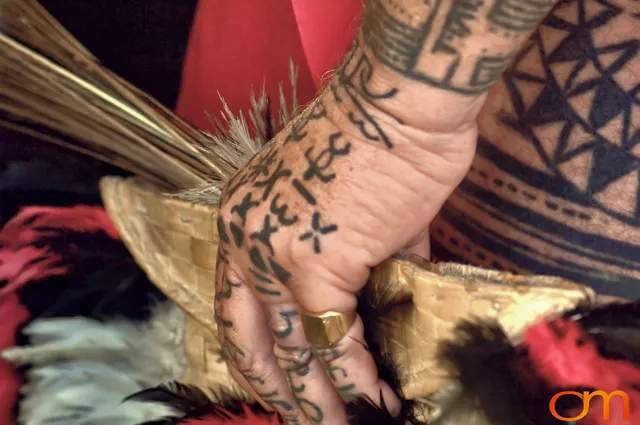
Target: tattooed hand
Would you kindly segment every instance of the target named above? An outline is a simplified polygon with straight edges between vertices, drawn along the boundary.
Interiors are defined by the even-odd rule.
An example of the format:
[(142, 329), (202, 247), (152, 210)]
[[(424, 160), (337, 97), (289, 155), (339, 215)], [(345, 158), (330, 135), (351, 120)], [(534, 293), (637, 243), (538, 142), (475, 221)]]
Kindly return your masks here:
[(224, 354), (234, 376), (255, 398), (279, 412), (288, 423), (346, 423), (343, 401), (364, 396), (396, 413), (401, 405), (389, 386), (378, 379), (376, 368), (363, 340), (363, 324), (359, 317), (339, 344), (331, 348), (309, 346), (300, 321), (302, 312), (321, 313), (327, 311), (350, 312), (356, 310), (357, 296), (367, 280), (370, 269), (401, 249), (428, 258), (428, 225), (466, 173), (474, 156), (476, 137), (476, 118), (486, 98), (486, 91), (498, 79), (520, 45), (552, 6), (552, 0), (369, 0), (359, 39), (327, 89), (292, 123), (227, 184), (223, 194), (218, 222), (220, 238), (215, 308)]

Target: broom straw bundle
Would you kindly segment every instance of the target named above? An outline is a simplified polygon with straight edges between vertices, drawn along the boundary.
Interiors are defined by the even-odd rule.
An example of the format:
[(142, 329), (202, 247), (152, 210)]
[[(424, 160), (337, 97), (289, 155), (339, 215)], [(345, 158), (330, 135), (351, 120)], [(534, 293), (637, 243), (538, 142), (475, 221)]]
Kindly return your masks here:
[[(238, 157), (245, 161), (259, 150), (268, 137), (268, 126), (265, 120), (268, 103), (264, 89), (258, 99), (252, 97), (251, 130), (241, 114), (237, 119), (225, 105), (224, 126), (215, 121), (216, 134), (212, 136), (194, 129), (156, 101), (106, 69), (35, 0), (0, 0), (0, 125), (97, 158), (145, 178), (167, 190), (185, 189), (205, 185), (219, 186), (238, 169)], [(288, 115), (281, 90), (281, 114)], [(292, 85), (295, 81), (295, 72), (292, 67)]]

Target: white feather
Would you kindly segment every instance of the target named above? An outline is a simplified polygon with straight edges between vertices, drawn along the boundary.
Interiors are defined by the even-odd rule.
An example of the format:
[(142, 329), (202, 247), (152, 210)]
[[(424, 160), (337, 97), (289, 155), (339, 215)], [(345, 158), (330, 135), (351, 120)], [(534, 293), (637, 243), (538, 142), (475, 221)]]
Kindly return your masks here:
[(174, 413), (171, 408), (160, 404), (132, 401), (122, 402), (126, 397), (138, 391), (181, 378), (186, 369), (187, 361), (184, 352), (184, 313), (170, 301), (157, 306), (150, 320), (142, 323), (135, 323), (125, 320), (101, 322), (84, 318), (48, 319), (35, 320), (25, 328), (24, 332), (30, 339), (31, 345), (24, 347), (13, 347), (4, 351), (2, 357), (19, 365), (33, 365), (27, 373), (26, 382), (20, 390), (24, 397), (20, 404), (19, 421), (24, 425), (134, 425), (147, 421), (158, 419)]

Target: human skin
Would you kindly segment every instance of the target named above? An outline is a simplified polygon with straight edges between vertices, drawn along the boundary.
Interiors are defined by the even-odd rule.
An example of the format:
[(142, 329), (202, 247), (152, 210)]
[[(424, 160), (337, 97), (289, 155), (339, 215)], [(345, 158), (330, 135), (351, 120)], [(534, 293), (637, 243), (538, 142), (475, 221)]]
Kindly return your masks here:
[(433, 253), (437, 258), (523, 273), (557, 275), (590, 285), (599, 293), (628, 298), (640, 298), (640, 212), (637, 208), (640, 126), (640, 41), (637, 34), (640, 23), (640, 2), (629, 0), (568, 0), (560, 3), (536, 31), (530, 44), (521, 51), (503, 77), (489, 92), (489, 100), (480, 113), (478, 147), (473, 165), (462, 183), (448, 200), (431, 226)]
[[(221, 239), (216, 282), (216, 316), (225, 357), (234, 376), (254, 397), (280, 413), (288, 423), (346, 423), (343, 401), (363, 395), (395, 412), (400, 403), (387, 384), (378, 379), (376, 368), (363, 342), (363, 324), (359, 318), (340, 344), (331, 349), (308, 346), (299, 318), (302, 312), (353, 311), (371, 268), (394, 253), (402, 250), (430, 257), (428, 230), (439, 210), (464, 177), (473, 178), (469, 167), (474, 159), (480, 114), (481, 144), (488, 138), (500, 149), (510, 150), (512, 133), (499, 129), (496, 105), (505, 105), (507, 86), (501, 82), (484, 108), (487, 93), (555, 2), (518, 0), (466, 1), (370, 0), (365, 10), (361, 32), (356, 43), (326, 89), (309, 107), (228, 183), (223, 193), (218, 225)], [(475, 202), (459, 189), (434, 224), (437, 244), (451, 254), (457, 224), (453, 219), (483, 220), (489, 213)], [(460, 247), (464, 251), (484, 248), (472, 240)], [(474, 160), (493, 161), (492, 153)], [(466, 216), (467, 204), (476, 208)]]

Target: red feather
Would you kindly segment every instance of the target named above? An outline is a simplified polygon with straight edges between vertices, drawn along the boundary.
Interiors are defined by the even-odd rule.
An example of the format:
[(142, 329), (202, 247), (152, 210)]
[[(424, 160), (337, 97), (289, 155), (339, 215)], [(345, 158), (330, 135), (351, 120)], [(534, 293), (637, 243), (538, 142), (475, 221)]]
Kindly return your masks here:
[(525, 334), (524, 343), (528, 350), (530, 360), (540, 377), (552, 388), (591, 388), (609, 393), (620, 390), (628, 394), (630, 401), (630, 416), (627, 420), (622, 417), (623, 410), (620, 402), (615, 397), (610, 410), (611, 420), (604, 420), (603, 411), (604, 405), (600, 397), (594, 398), (590, 411), (586, 418), (579, 422), (588, 425), (627, 425), (633, 423), (640, 424), (640, 368), (626, 361), (603, 358), (598, 352), (596, 344), (581, 327), (578, 323), (567, 319), (557, 319), (551, 322), (542, 321), (528, 329)]
[[(62, 257), (45, 244), (37, 244), (44, 239), (60, 234), (66, 230), (89, 233), (103, 231), (114, 239), (118, 238), (117, 231), (103, 209), (99, 207), (79, 206), (63, 208), (32, 206), (24, 209), (9, 221), (0, 231), (0, 282), (4, 282), (4, 286), (0, 288), (0, 351), (16, 344), (15, 335), (20, 325), (29, 319), (30, 313), (20, 302), (16, 291), (28, 283), (56, 275), (64, 275), (68, 270), (68, 266), (61, 264)], [(14, 425), (13, 409), (21, 383), (20, 377), (15, 373), (12, 365), (0, 358), (0, 424)]]
[(102, 231), (114, 239), (118, 239), (117, 231), (102, 207), (78, 206), (64, 208), (32, 206), (24, 209), (7, 223), (0, 233), (0, 281), (7, 281), (6, 285), (0, 290), (0, 298), (4, 295), (15, 291), (28, 282), (37, 280), (56, 275), (63, 275), (69, 270), (66, 265), (60, 264), (61, 256), (46, 246), (38, 246), (36, 242), (48, 237), (54, 236), (68, 230), (77, 232), (90, 233)]

